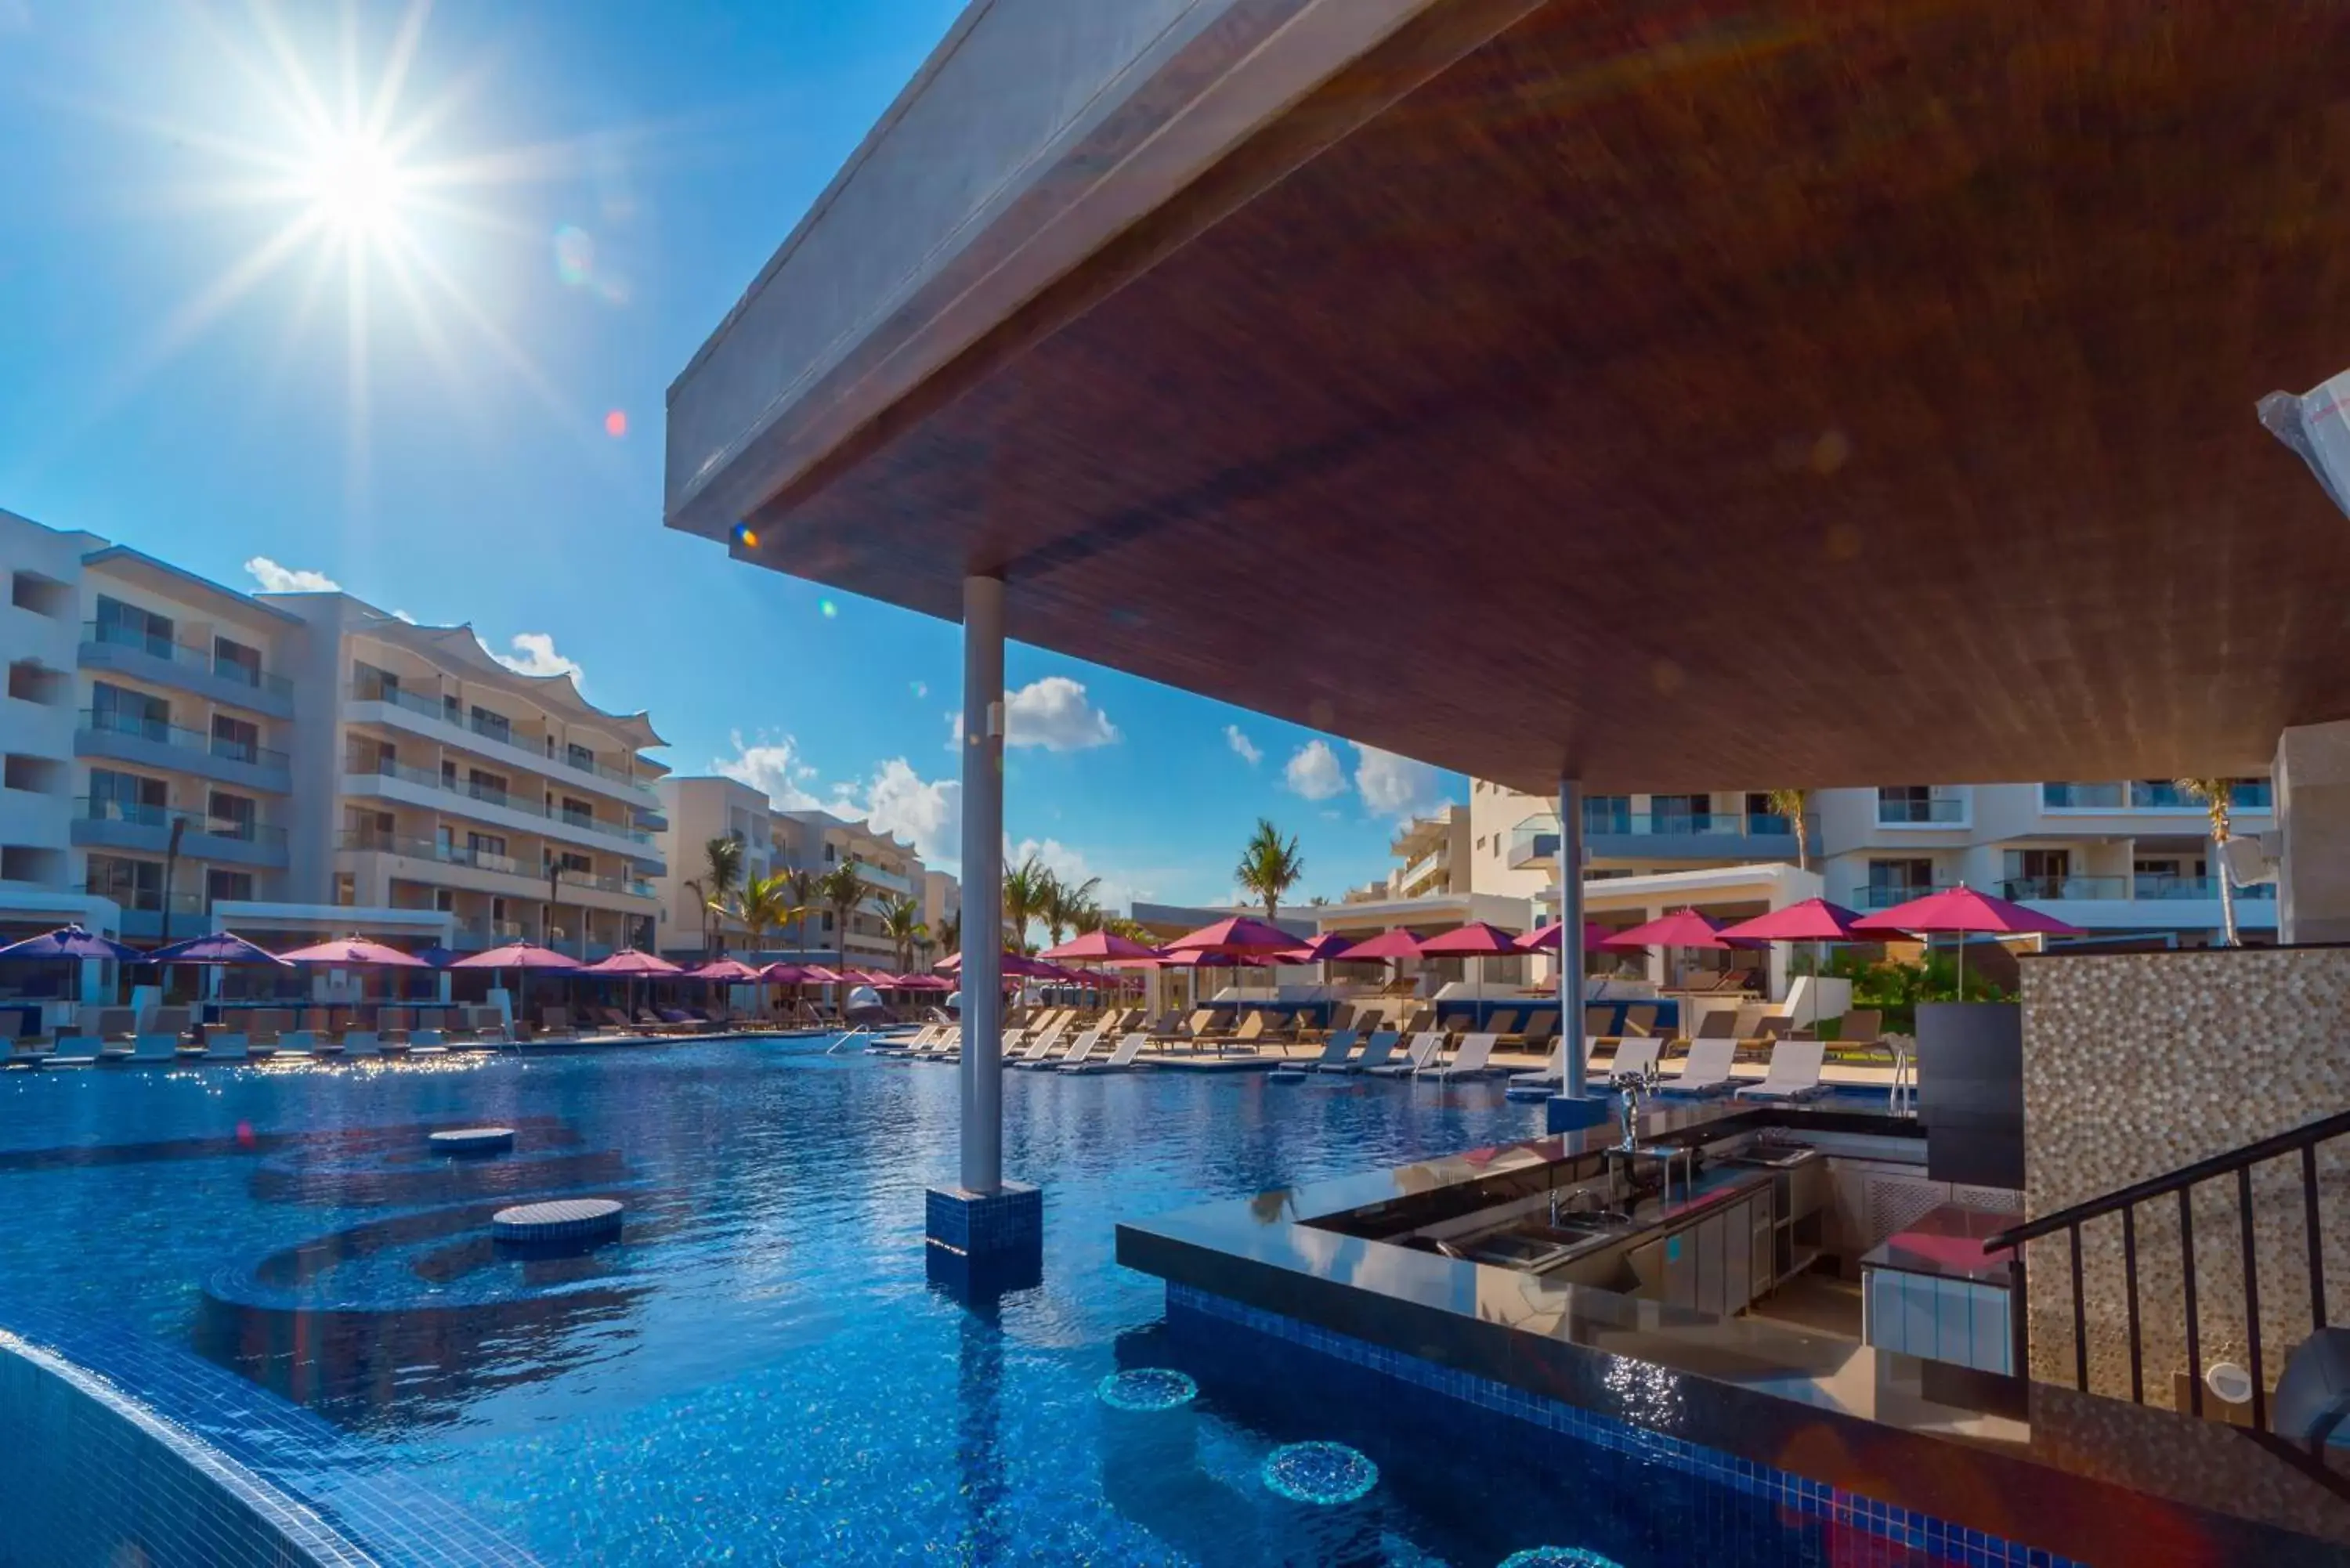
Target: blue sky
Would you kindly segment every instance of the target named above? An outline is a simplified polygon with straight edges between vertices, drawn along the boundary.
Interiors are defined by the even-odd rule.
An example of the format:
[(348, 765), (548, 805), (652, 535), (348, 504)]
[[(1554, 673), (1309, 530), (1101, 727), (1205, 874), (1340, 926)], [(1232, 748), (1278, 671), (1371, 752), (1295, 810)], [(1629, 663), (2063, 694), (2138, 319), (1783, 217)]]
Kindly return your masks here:
[[(733, 769), (785, 799), (868, 813), (951, 862), (957, 814), (951, 731), (961, 664), (956, 628), (728, 562), (721, 549), (660, 526), (663, 390), (951, 23), (957, 0), (797, 0), (737, 7), (569, 5), (337, 7), (122, 0), (0, 0), (0, 508), (124, 541), (238, 587), (329, 582), (427, 622), (472, 621), (495, 651), (539, 670), (570, 663), (598, 703), (650, 710), (680, 772)], [(1242, 841), (1259, 815), (1301, 838), (1310, 893), (1331, 895), (1385, 870), (1393, 820), (1466, 789), (1459, 777), (1017, 644), (1006, 831), (1123, 898), (1220, 899)]]

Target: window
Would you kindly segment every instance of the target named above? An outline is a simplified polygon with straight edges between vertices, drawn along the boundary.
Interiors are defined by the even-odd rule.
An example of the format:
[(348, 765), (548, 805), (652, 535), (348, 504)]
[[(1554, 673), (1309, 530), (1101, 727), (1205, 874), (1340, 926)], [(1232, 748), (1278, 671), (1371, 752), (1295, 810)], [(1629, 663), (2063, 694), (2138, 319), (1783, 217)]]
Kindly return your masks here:
[(64, 618), (70, 610), (71, 593), (65, 584), (37, 574), (20, 570), (12, 574), (11, 602), (15, 607), (54, 618)]
[(389, 774), (395, 772), (398, 764), (396, 749), (391, 743), (364, 737), (353, 737), (349, 769), (351, 773)]
[[(587, 801), (571, 797), (564, 797), (561, 808), (563, 819), (573, 826), (590, 826), (594, 821), (592, 805)], [(739, 836), (735, 841), (741, 843)]]
[(511, 721), (504, 716), (476, 705), (471, 709), (471, 727), (476, 732), (502, 742), (511, 743)]
[(256, 804), (253, 798), (215, 791), (210, 794), (208, 831), (212, 836), (250, 841), (257, 836)]
[(396, 673), (381, 670), (364, 661), (355, 660), (353, 668), (353, 683), (354, 696), (360, 700), (397, 701), (400, 689), (400, 679)]
[(567, 755), (569, 764), (575, 768), (593, 773), (597, 763), (597, 759), (592, 748), (575, 742), (567, 743)]
[(455, 906), (454, 890), (447, 888), (434, 888), (433, 893), (433, 908), (440, 912), (453, 912)]
[(5, 754), (4, 766), (0, 766), (0, 787), (14, 791), (46, 794), (63, 794), (68, 784), (68, 772), (63, 763), (26, 753)]
[(2071, 875), (2069, 849), (2008, 849), (2003, 852), (2005, 878), (2001, 896), (2012, 899), (2048, 899), (2066, 897), (2065, 888)]
[(116, 820), (157, 824), (162, 823), (168, 796), (165, 782), (107, 769), (93, 768), (90, 774), (88, 815), (93, 819)]
[(1701, 834), (1711, 831), (1711, 796), (1706, 794), (1651, 795), (1652, 831), (1660, 834)]
[(1587, 795), (1583, 802), (1586, 834), (1628, 834), (1631, 829), (1631, 805), (1629, 795)]
[(1881, 908), (1923, 895), (1932, 889), (1934, 867), (1931, 858), (1907, 858), (1903, 859), (1871, 859), (1868, 864), (1868, 902), (1875, 907)]
[(85, 892), (109, 898), (125, 909), (153, 911), (162, 909), (162, 864), (112, 856), (90, 855), (86, 863)]
[(505, 777), (477, 769), (469, 769), (466, 793), (475, 799), (501, 805), (505, 804), (508, 794), (508, 781)]
[(254, 896), (254, 880), (250, 872), (213, 869), (207, 872), (205, 890), (208, 905), (224, 901), (243, 902), (251, 900)]
[(442, 824), (436, 826), (435, 846), (437, 857), (444, 863), (455, 863), (458, 859), (455, 845), (455, 829), (448, 825)]
[(461, 725), (463, 719), (463, 709), (458, 698), (453, 695), (444, 695), (442, 699), (442, 716), (445, 722), (452, 726)]
[(95, 729), (134, 734), (159, 741), (169, 739), (170, 706), (165, 700), (101, 682), (94, 685), (92, 698)]
[(443, 788), (453, 792), (458, 789), (457, 770), (455, 762), (444, 759), (441, 765), (442, 781)]
[(214, 755), (247, 763), (255, 762), (258, 757), (260, 732), (256, 724), (225, 715), (214, 715), (212, 723), (212, 751)]
[(9, 665), (7, 692), (10, 698), (43, 705), (54, 705), (64, 700), (67, 683), (62, 674), (46, 670), (37, 659), (16, 660)]
[(557, 863), (567, 876), (576, 875), (581, 877), (592, 875), (593, 867), (591, 857), (584, 853), (567, 851), (558, 856)]
[(827, 864), (833, 864), (837, 862), (837, 857), (836, 846), (828, 842), (824, 846), (824, 857)]
[(137, 648), (167, 659), (172, 655), (174, 626), (170, 618), (102, 595), (96, 601), (98, 641)]
[(356, 905), (356, 877), (354, 873), (336, 873), (334, 887), (334, 901), (337, 906), (348, 908)]
[[(494, 863), (505, 862), (507, 855), (507, 842), (503, 836), (468, 831), (464, 863), (482, 866), (485, 857)], [(487, 868), (501, 868), (496, 863)]]
[(827, 911), (823, 914), (822, 929), (825, 933), (832, 933), (836, 928), (836, 916), (832, 911)]
[(215, 673), (241, 680), (245, 684), (257, 688), (262, 684), (262, 659), (258, 650), (224, 638), (216, 637), (213, 645), (213, 666)]

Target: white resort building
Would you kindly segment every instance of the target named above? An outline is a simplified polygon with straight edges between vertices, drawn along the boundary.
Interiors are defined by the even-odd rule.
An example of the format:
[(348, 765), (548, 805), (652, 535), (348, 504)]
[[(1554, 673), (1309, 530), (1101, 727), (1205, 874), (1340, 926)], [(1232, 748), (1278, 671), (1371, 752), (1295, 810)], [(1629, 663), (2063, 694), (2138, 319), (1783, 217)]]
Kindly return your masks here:
[(244, 595), (123, 546), (0, 513), (0, 556), (9, 564), (0, 646), (8, 668), (7, 702), (0, 711), (0, 929), (18, 935), (68, 919), (139, 941), (231, 929), (270, 946), (346, 933), (473, 950), (519, 937), (594, 958), (651, 935), (660, 766), (639, 753), (662, 742), (645, 716), (609, 713), (585, 701), (569, 676), (529, 677), (497, 662), (468, 627), (417, 626), (341, 593)]

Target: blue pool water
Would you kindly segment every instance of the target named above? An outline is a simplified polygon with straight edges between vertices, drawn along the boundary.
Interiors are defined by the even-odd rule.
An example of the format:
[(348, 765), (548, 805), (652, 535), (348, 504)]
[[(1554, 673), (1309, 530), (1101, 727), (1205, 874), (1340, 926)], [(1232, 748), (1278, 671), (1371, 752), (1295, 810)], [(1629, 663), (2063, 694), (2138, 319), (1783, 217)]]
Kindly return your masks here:
[[(0, 1083), (0, 1328), (15, 1306), (131, 1330), (230, 1367), (321, 1415), (391, 1469), (550, 1563), (1495, 1563), (1515, 1550), (1584, 1545), (1633, 1568), (1694, 1560), (1693, 1521), (1708, 1520), (1711, 1563), (1828, 1563), (1833, 1543), (1744, 1500), (1669, 1475), (1567, 1474), (1533, 1450), (1419, 1426), (1344, 1383), (1258, 1367), (1229, 1382), (1165, 1339), (1161, 1285), (1111, 1261), (1116, 1220), (1539, 1133), (1540, 1106), (1508, 1103), (1500, 1085), (1009, 1073), (1005, 1168), (1046, 1190), (1044, 1283), (972, 1310), (925, 1282), (922, 1190), (953, 1176), (955, 1073), (766, 1040), (395, 1066), (16, 1073)], [(487, 1214), (522, 1196), (617, 1197), (628, 1206), (623, 1240), (584, 1257), (511, 1258), (486, 1241)], [(1380, 1476), (1362, 1501), (1319, 1511), (1268, 1492), (1263, 1472), (1283, 1444), (1345, 1441)], [(1182, 1365), (1200, 1396), (1166, 1410), (1114, 1410), (1097, 1391), (1120, 1368)], [(515, 1127), (513, 1155), (457, 1162), (424, 1152), (427, 1130), (473, 1122)]]

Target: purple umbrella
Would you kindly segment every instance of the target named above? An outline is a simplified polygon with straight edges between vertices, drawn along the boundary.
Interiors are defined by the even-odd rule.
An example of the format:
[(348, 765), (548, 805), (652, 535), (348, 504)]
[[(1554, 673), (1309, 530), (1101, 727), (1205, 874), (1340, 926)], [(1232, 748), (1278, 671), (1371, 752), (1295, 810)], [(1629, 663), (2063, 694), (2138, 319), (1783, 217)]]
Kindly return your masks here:
[(517, 975), (515, 1011), (517, 1017), (525, 1015), (527, 974), (532, 969), (567, 971), (579, 968), (578, 961), (556, 950), (518, 940), (456, 961), (447, 966), (451, 969), (516, 970)]
[(144, 961), (146, 954), (73, 924), (0, 949), (0, 961), (64, 960), (68, 961), (106, 960), (132, 962)]
[(249, 940), (233, 933), (218, 932), (198, 936), (144, 954), (146, 961), (157, 964), (232, 965), (249, 964), (292, 968), (291, 964)]

